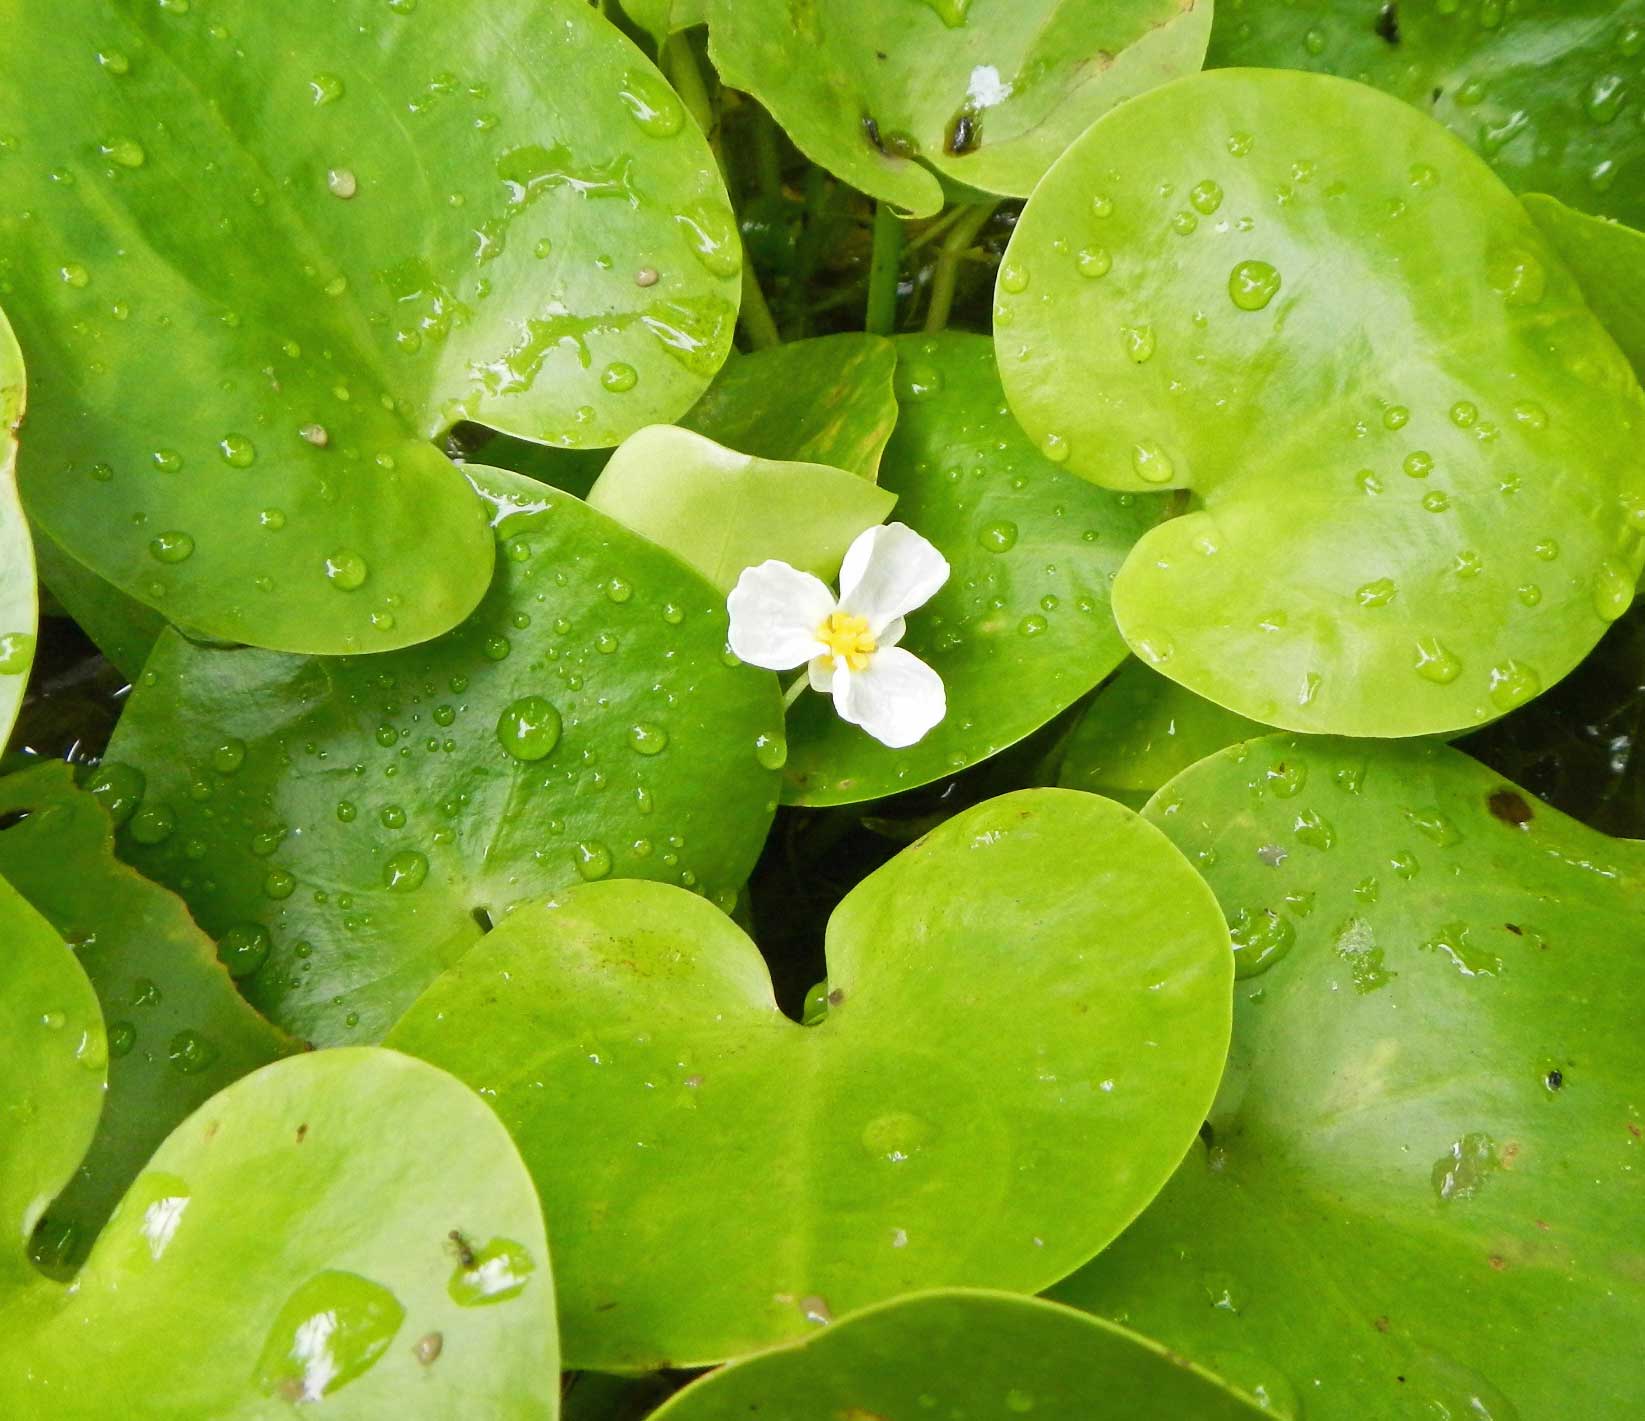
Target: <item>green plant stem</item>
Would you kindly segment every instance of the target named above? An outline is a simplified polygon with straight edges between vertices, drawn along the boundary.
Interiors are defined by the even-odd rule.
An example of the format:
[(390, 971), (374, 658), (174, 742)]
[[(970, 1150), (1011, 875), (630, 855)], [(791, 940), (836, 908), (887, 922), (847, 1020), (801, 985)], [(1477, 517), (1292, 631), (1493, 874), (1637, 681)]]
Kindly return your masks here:
[(782, 191), (781, 160), (775, 123), (762, 108), (754, 115), (753, 134), (756, 170), (762, 194), (769, 200), (779, 199)]
[(963, 210), (965, 214), (948, 232), (939, 247), (931, 284), (930, 301), (924, 328), (929, 334), (945, 329), (950, 316), (960, 262), (981, 230), (998, 206), (998, 202), (987, 202)]
[(670, 36), (663, 48), (661, 59), (666, 76), (719, 157), (717, 112), (695, 54), (685, 33), (681, 32)]
[(745, 241), (742, 256), (742, 299), (739, 320), (753, 350), (767, 349), (781, 344), (781, 337), (775, 320), (754, 272), (751, 255)]
[(876, 204), (874, 220), (865, 329), (871, 334), (890, 335), (895, 327), (896, 303), (901, 269), (903, 225), (890, 206), (882, 202)]
[(920, 250), (946, 233), (953, 225), (970, 211), (969, 205), (959, 205), (951, 208), (929, 223), (919, 234), (908, 241), (905, 247), (905, 254), (911, 254)]
[(785, 712), (794, 705), (809, 684), (809, 672), (803, 669), (793, 682), (787, 687), (784, 697), (784, 708)]

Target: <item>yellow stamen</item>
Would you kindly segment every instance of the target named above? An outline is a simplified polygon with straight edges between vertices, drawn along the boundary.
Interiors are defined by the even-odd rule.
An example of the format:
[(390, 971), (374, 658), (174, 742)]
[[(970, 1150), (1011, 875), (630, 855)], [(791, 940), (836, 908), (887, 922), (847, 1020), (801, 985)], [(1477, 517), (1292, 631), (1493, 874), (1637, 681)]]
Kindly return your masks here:
[(865, 618), (854, 614), (835, 612), (816, 630), (817, 638), (828, 646), (831, 656), (843, 656), (849, 669), (853, 671), (862, 671), (867, 665), (877, 645)]

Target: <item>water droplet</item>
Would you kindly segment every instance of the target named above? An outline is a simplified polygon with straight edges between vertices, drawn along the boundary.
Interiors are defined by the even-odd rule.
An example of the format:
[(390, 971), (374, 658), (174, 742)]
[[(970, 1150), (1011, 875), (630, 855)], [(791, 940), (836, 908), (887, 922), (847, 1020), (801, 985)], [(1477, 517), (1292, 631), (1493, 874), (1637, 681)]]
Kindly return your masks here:
[(1048, 628), (1048, 620), (1043, 616), (1036, 613), (1024, 617), (1019, 624), (1019, 634), (1026, 637), (1034, 637), (1043, 634)]
[(369, 1370), (390, 1346), (405, 1317), (404, 1308), (388, 1289), (359, 1275), (339, 1270), (325, 1270), (308, 1279), (291, 1294), (275, 1317), (256, 1364), (256, 1382), (264, 1393), (292, 1403), (313, 1403), (344, 1386)]
[(123, 825), (131, 816), (141, 802), (146, 786), (146, 778), (142, 772), (131, 766), (117, 761), (107, 761), (95, 772), (86, 789), (105, 809), (116, 827)]
[(96, 56), (99, 64), (109, 73), (118, 76), (123, 76), (130, 72), (130, 59), (122, 52), (110, 49), (99, 51)]
[(684, 110), (672, 90), (649, 72), (635, 69), (625, 73), (619, 93), (619, 97), (640, 129), (652, 138), (668, 138), (678, 133), (683, 125)]
[(1463, 670), (1460, 662), (1436, 637), (1428, 636), (1417, 639), (1415, 646), (1416, 659), (1413, 664), (1418, 675), (1434, 683), (1444, 685), (1454, 682)]
[(59, 276), (62, 282), (77, 289), (86, 287), (89, 283), (90, 277), (86, 268), (83, 264), (76, 262), (69, 262), (62, 265), (59, 270)]
[(1000, 269), (998, 281), (1001, 289), (1012, 294), (1018, 294), (1026, 290), (1029, 283), (1029, 275), (1026, 268), (1017, 263), (1008, 263)]
[(429, 864), (425, 855), (415, 850), (406, 849), (396, 852), (383, 863), (383, 884), (391, 891), (410, 892), (420, 888), (428, 874)]
[(595, 881), (609, 876), (613, 867), (613, 858), (607, 846), (597, 841), (584, 841), (577, 844), (574, 851), (574, 863), (579, 876), (586, 881)]
[(1385, 427), (1390, 430), (1396, 431), (1402, 428), (1408, 423), (1410, 415), (1407, 407), (1396, 404), (1387, 407), (1383, 412), (1382, 421)]
[(1407, 455), (1403, 462), (1402, 467), (1407, 476), (1418, 479), (1429, 477), (1434, 467), (1434, 460), (1427, 451), (1417, 450)]
[(762, 733), (756, 736), (754, 750), (756, 761), (763, 768), (774, 771), (782, 768), (786, 764), (788, 749), (786, 740), (782, 734)]
[(1236, 912), (1230, 923), (1230, 934), (1233, 945), (1235, 974), (1238, 979), (1260, 975), (1289, 952), (1294, 945), (1296, 932), (1289, 919), (1271, 909), (1242, 909)]
[(1365, 584), (1357, 590), (1356, 597), (1360, 607), (1381, 607), (1391, 602), (1397, 596), (1397, 586), (1391, 579), (1381, 578)]
[(336, 551), (325, 560), (324, 571), (326, 577), (334, 587), (346, 591), (356, 590), (367, 580), (368, 568), (364, 559), (357, 553), (345, 549)]
[(191, 1029), (183, 1029), (174, 1034), (168, 1046), (168, 1059), (173, 1069), (183, 1075), (194, 1075), (206, 1070), (217, 1060), (220, 1051), (197, 1032)]
[(312, 445), (323, 448), (329, 444), (329, 434), (324, 426), (316, 423), (310, 423), (300, 427), (299, 431), (300, 437)]
[(601, 386), (609, 392), (622, 393), (632, 389), (638, 381), (638, 373), (632, 365), (621, 362), (614, 362), (605, 368), (601, 376)]
[(1530, 700), (1539, 693), (1541, 686), (1539, 677), (1534, 670), (1511, 659), (1492, 668), (1490, 674), (1490, 697), (1493, 704), (1500, 711), (1507, 712)]
[(1635, 581), (1626, 568), (1614, 558), (1606, 558), (1596, 572), (1593, 588), (1593, 602), (1600, 619), (1609, 622), (1614, 621), (1629, 609), (1635, 594)]
[(978, 544), (985, 550), (995, 553), (1005, 553), (1014, 547), (1019, 537), (1019, 530), (1016, 524), (1008, 520), (1001, 520), (984, 525), (978, 532)]
[(1258, 260), (1244, 260), (1234, 266), (1228, 280), (1228, 290), (1231, 301), (1240, 310), (1252, 312), (1265, 308), (1281, 288), (1281, 275), (1269, 262)]
[(314, 76), (309, 82), (312, 100), (315, 105), (320, 106), (332, 103), (343, 96), (345, 88), (342, 78), (332, 73), (321, 73)]
[(496, 730), (498, 741), (509, 754), (518, 760), (533, 762), (547, 757), (559, 742), (562, 726), (561, 716), (553, 704), (540, 695), (528, 695), (512, 701), (503, 711), (498, 720)]
[(927, 1147), (935, 1137), (936, 1131), (930, 1122), (922, 1117), (904, 1111), (894, 1111), (873, 1118), (864, 1128), (860, 1138), (863, 1149), (871, 1158), (901, 1165)]
[(624, 579), (619, 577), (613, 577), (605, 583), (605, 592), (608, 600), (619, 605), (624, 604), (631, 600), (633, 593), (632, 585)]
[(167, 805), (141, 807), (131, 818), (126, 830), (134, 842), (150, 846), (158, 844), (169, 838), (176, 828), (176, 815)]
[(1161, 485), (1171, 482), (1175, 474), (1174, 461), (1155, 440), (1143, 440), (1134, 444), (1132, 452), (1132, 468), (1137, 477), (1150, 484)]
[(662, 727), (650, 722), (639, 722), (630, 726), (628, 733), (628, 743), (631, 749), (642, 755), (655, 756), (667, 748), (669, 738), (667, 731)]
[(1241, 157), (1248, 156), (1254, 147), (1255, 141), (1254, 136), (1246, 132), (1235, 132), (1229, 136), (1226, 142), (1227, 151), (1234, 157)]
[(1546, 287), (1546, 272), (1541, 261), (1533, 252), (1517, 247), (1496, 248), (1487, 258), (1486, 275), (1488, 284), (1512, 307), (1534, 306), (1542, 300)]
[(734, 218), (727, 208), (708, 200), (702, 200), (690, 205), (675, 217), (676, 222), (685, 232), (692, 251), (699, 261), (711, 274), (724, 278), (736, 276), (741, 268), (741, 243)]
[(1488, 1177), (1501, 1166), (1493, 1139), (1485, 1132), (1469, 1132), (1453, 1143), (1447, 1152), (1434, 1162), (1431, 1173), (1432, 1188), (1439, 1200), (1446, 1203), (1471, 1197), (1482, 1187)]
[(130, 169), (135, 169), (143, 166), (146, 160), (146, 153), (139, 143), (128, 138), (115, 138), (102, 144), (99, 151), (105, 156), (118, 165)]
[(269, 955), (271, 943), (268, 931), (260, 924), (249, 923), (231, 926), (217, 943), (217, 956), (236, 980), (250, 976), (260, 969)]
[(1005, 1406), (1008, 1411), (1017, 1414), (1025, 1414), (1034, 1410), (1035, 1400), (1032, 1394), (1018, 1388), (1013, 1388), (1005, 1394)]
[(449, 1296), (461, 1306), (470, 1307), (497, 1304), (517, 1296), (524, 1290), (535, 1267), (535, 1261), (523, 1245), (505, 1238), (493, 1238), (482, 1248), (475, 1249), (461, 1244), (462, 1255), (448, 1283)]
[(1613, 72), (1595, 77), (1588, 86), (1583, 99), (1583, 111), (1592, 122), (1603, 125), (1608, 124), (1616, 118), (1626, 98), (1626, 86), (1623, 76)]
[(1059, 464), (1067, 462), (1070, 454), (1070, 449), (1066, 437), (1054, 430), (1046, 434), (1041, 444), (1041, 452), (1051, 462)]
[(107, 1046), (109, 1055), (116, 1058), (125, 1057), (135, 1045), (137, 1034), (135, 1026), (130, 1021), (120, 1020), (111, 1023), (108, 1028), (107, 1037)]
[(340, 199), (347, 200), (356, 196), (358, 189), (358, 181), (353, 171), (345, 168), (332, 168), (327, 171), (326, 184), (329, 192)]
[(1127, 357), (1135, 364), (1145, 363), (1153, 356), (1156, 346), (1155, 334), (1151, 325), (1144, 325), (1122, 327), (1122, 347)]
[(1076, 268), (1080, 275), (1089, 278), (1099, 278), (1105, 275), (1111, 270), (1112, 264), (1111, 254), (1105, 248), (1098, 246), (1089, 246), (1081, 249), (1076, 256), (1075, 261)]
[(1199, 213), (1208, 216), (1214, 214), (1221, 206), (1223, 199), (1223, 191), (1218, 183), (1208, 178), (1196, 184), (1190, 191), (1190, 202)]
[(195, 542), (190, 534), (180, 531), (169, 531), (158, 534), (150, 540), (148, 547), (151, 556), (157, 561), (168, 564), (176, 564), (187, 560), (195, 550)]
[(1298, 812), (1293, 822), (1292, 832), (1299, 842), (1319, 850), (1327, 850), (1333, 847), (1336, 841), (1334, 827), (1314, 810)]

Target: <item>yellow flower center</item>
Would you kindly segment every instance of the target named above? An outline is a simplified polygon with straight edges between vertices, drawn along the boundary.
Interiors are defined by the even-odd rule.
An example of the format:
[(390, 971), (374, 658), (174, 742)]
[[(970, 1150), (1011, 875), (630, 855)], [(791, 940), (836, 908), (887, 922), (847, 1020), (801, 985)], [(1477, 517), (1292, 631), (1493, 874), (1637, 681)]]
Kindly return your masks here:
[(865, 618), (854, 614), (835, 612), (817, 629), (816, 635), (829, 649), (831, 656), (844, 656), (849, 670), (860, 671), (866, 667), (877, 645)]

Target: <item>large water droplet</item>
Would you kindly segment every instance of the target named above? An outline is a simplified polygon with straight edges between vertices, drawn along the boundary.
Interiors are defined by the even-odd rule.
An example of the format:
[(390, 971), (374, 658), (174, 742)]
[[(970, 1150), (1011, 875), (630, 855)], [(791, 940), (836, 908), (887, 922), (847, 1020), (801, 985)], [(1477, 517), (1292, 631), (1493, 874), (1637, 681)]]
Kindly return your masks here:
[(262, 966), (268, 957), (271, 945), (269, 933), (261, 924), (248, 923), (231, 926), (217, 943), (217, 955), (227, 968), (231, 976), (237, 980), (250, 976)]
[(425, 855), (416, 850), (406, 849), (395, 853), (385, 860), (383, 868), (383, 882), (389, 890), (399, 892), (411, 892), (421, 887), (428, 874), (429, 864)]
[(669, 739), (668, 732), (662, 727), (650, 722), (638, 722), (630, 726), (628, 733), (628, 743), (631, 749), (642, 755), (654, 756), (666, 749)]
[(161, 533), (152, 538), (148, 544), (150, 555), (157, 561), (168, 564), (176, 564), (187, 560), (195, 550), (194, 538), (186, 532), (174, 530)]
[(1141, 479), (1151, 484), (1162, 485), (1171, 482), (1175, 474), (1174, 462), (1157, 441), (1146, 439), (1135, 443), (1132, 452), (1132, 464), (1134, 473)]
[(327, 1269), (311, 1277), (291, 1294), (276, 1316), (259, 1355), (255, 1373), (257, 1384), (266, 1394), (291, 1402), (316, 1402), (366, 1372), (387, 1351), (406, 1315), (398, 1299), (383, 1286), (353, 1273)]
[(323, 566), (325, 575), (334, 587), (346, 591), (356, 590), (364, 584), (368, 575), (368, 568), (364, 559), (357, 553), (345, 549), (334, 552), (326, 559)]
[(1415, 645), (1414, 668), (1419, 676), (1436, 684), (1445, 685), (1455, 681), (1462, 671), (1461, 663), (1436, 637), (1429, 636), (1418, 639)]
[(448, 1283), (448, 1294), (461, 1306), (470, 1307), (496, 1304), (517, 1296), (524, 1290), (536, 1263), (523, 1245), (505, 1238), (493, 1238), (482, 1248), (476, 1250), (461, 1242), (458, 1265)]
[(1019, 537), (1019, 530), (1017, 524), (1008, 520), (999, 520), (985, 525), (978, 532), (978, 543), (984, 550), (995, 553), (1005, 553), (1014, 547)]
[(1230, 923), (1236, 978), (1247, 978), (1261, 974), (1290, 951), (1295, 941), (1295, 931), (1289, 919), (1271, 909), (1239, 909)]
[(651, 137), (666, 138), (678, 133), (683, 125), (683, 109), (673, 91), (657, 77), (647, 71), (635, 69), (625, 73), (619, 93), (619, 97), (640, 129)]
[(1265, 308), (1281, 288), (1281, 277), (1276, 268), (1266, 261), (1245, 259), (1234, 266), (1228, 280), (1229, 297), (1235, 306), (1244, 311), (1256, 311)]
[(211, 1066), (219, 1056), (218, 1048), (193, 1029), (183, 1029), (174, 1034), (168, 1046), (168, 1059), (173, 1069), (184, 1075), (198, 1074)]
[(690, 205), (674, 219), (687, 233), (692, 252), (706, 269), (714, 275), (727, 278), (738, 274), (741, 268), (740, 240), (734, 218), (727, 208), (708, 200), (701, 200)]
[(583, 841), (576, 845), (573, 857), (576, 870), (585, 881), (596, 881), (609, 876), (613, 867), (613, 860), (609, 847), (598, 841)]

